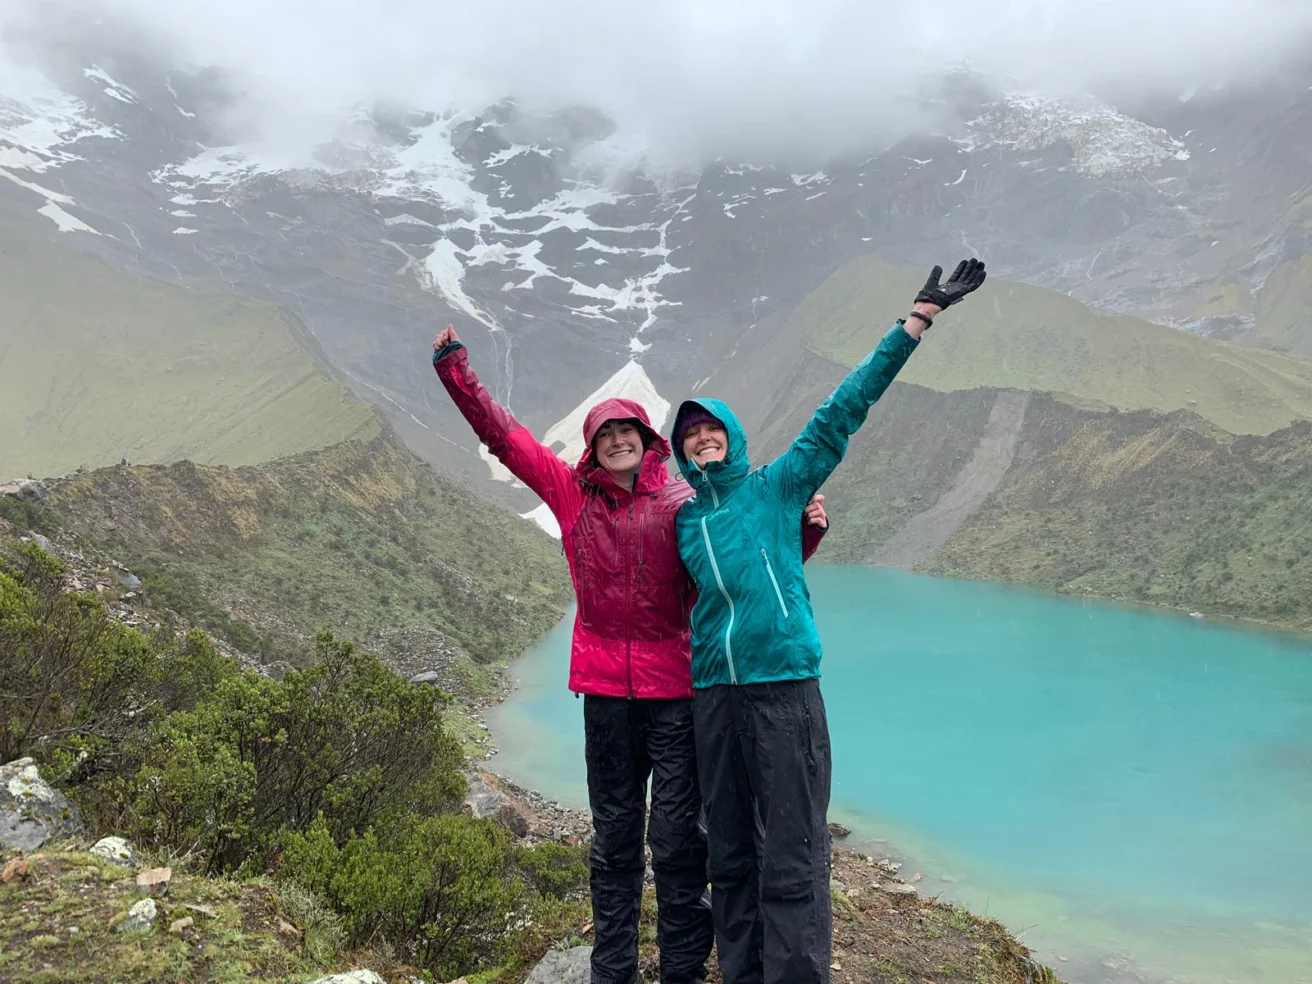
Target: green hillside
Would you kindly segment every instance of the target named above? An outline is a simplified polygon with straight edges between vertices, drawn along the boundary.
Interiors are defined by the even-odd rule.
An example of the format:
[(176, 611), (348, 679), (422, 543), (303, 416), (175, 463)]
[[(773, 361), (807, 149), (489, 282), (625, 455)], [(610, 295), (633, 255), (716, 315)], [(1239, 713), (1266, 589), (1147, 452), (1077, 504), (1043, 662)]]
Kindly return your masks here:
[[(1058, 592), (1148, 603), (1305, 630), (1312, 629), (1312, 422), (1302, 421), (1268, 435), (1235, 437), (1191, 414), (1083, 410), (1050, 395), (981, 389), (946, 393), (895, 382), (852, 442), (848, 456), (823, 488), (835, 530), (822, 544), (817, 559), (837, 563), (881, 563), (947, 576), (1025, 584)], [(767, 456), (782, 450), (782, 439), (764, 449)], [(998, 465), (992, 475), (979, 456)]]
[(0, 476), (64, 474), (80, 466), (97, 467), (127, 458), (135, 462), (164, 462), (187, 458), (204, 463), (244, 465), (353, 438), (368, 440), (379, 432), (374, 412), (333, 379), (301, 328), (278, 307), (232, 297), (146, 283), (117, 272), (90, 255), (55, 246), (11, 226), (0, 235)]
[(1303, 629), (1312, 628), (1312, 424), (1302, 422), (1268, 436), (1233, 438), (1203, 431), (1186, 415), (1137, 414), (1091, 414), (1061, 447), (1021, 472), (977, 511), (921, 569), (939, 574), (1021, 582), (1060, 591), (1154, 603), (1258, 620)]
[[(310, 650), (313, 632), (326, 629), (375, 646), (403, 630), (413, 633), (399, 649), (406, 668), (446, 670), (453, 687), (471, 695), (487, 691), (496, 675), (490, 670), (512, 660), (561, 618), (571, 592), (559, 546), (536, 527), (438, 476), (388, 432), (368, 443), (353, 441), (263, 466), (228, 468), (181, 462), (166, 466), (110, 467), (78, 475), (52, 489), (48, 501), (67, 527), (109, 544), (120, 558), (141, 568), (147, 592), (247, 651)], [(230, 625), (226, 611), (241, 623)]]
[[(1138, 319), (1095, 311), (1061, 293), (993, 278), (976, 297), (945, 315), (898, 378), (944, 392), (984, 386), (1054, 392), (1082, 403), (1127, 410), (1191, 410), (1232, 433), (1267, 434), (1300, 419), (1312, 418), (1312, 362), (1198, 337)], [(895, 266), (869, 254), (848, 264), (810, 294), (790, 316), (789, 326), (815, 353), (851, 366), (866, 354), (894, 318), (906, 313), (926, 271)]]

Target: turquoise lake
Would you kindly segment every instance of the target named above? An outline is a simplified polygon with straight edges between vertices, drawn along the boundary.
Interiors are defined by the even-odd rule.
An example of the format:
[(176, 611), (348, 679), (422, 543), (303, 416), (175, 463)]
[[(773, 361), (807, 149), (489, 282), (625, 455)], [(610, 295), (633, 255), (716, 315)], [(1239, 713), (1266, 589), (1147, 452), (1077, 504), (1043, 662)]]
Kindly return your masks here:
[[(810, 565), (808, 575), (825, 653), (822, 669), (834, 751), (833, 819), (854, 829), (851, 845), (897, 857), (904, 877), (921, 872), (920, 889), (1000, 919), (1072, 984), (1138, 980), (1254, 984), (1312, 984), (1312, 640), (1141, 608), (1061, 598), (1003, 585), (938, 579), (878, 568)], [(581, 702), (566, 689), (571, 615), (511, 668), (519, 689), (488, 717), (499, 748), (491, 767), (564, 802), (585, 807)]]

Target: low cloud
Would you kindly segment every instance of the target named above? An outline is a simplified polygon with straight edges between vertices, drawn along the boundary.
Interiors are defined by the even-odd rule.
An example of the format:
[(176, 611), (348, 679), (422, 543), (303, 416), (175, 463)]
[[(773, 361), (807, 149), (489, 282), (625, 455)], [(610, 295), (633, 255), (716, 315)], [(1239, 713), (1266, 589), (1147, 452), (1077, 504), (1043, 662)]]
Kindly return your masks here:
[[(82, 0), (80, 8), (133, 19), (174, 56), (239, 72), (255, 98), (275, 116), (331, 114), (343, 105), (387, 98), (430, 107), (478, 106), (510, 94), (530, 104), (588, 103), (618, 120), (627, 132), (669, 158), (763, 154), (799, 148), (819, 158), (861, 141), (909, 132), (924, 118), (924, 89), (952, 67), (964, 67), (1055, 94), (1096, 91), (1168, 96), (1211, 84), (1267, 78), (1312, 48), (1312, 4), (1306, 0), (1043, 0), (939, 0), (660, 0), (490, 0), (484, 3), (405, 0)], [(46, 15), (61, 0), (39, 0)]]

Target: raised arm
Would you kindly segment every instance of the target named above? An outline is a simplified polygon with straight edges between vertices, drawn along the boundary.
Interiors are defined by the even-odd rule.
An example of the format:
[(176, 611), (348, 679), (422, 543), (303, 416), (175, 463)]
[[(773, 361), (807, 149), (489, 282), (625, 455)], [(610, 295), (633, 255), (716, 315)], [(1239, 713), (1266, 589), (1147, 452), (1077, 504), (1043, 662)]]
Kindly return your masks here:
[(499, 461), (545, 502), (560, 522), (581, 495), (571, 469), (547, 447), (536, 440), (528, 429), (495, 401), (469, 365), (467, 349), (459, 340), (453, 328), (449, 326), (435, 338), (433, 361), (435, 371), (458, 409), (471, 426), (479, 439)]
[(985, 281), (984, 263), (974, 259), (961, 262), (948, 280), (940, 285), (941, 267), (935, 266), (908, 316), (895, 322), (883, 337), (878, 347), (853, 369), (819, 408), (786, 452), (765, 467), (767, 480), (787, 502), (804, 503), (825, 481), (845, 456), (850, 438), (864, 424), (870, 408), (880, 398), (917, 346), (921, 334), (933, 324), (934, 317), (943, 309), (959, 301)]

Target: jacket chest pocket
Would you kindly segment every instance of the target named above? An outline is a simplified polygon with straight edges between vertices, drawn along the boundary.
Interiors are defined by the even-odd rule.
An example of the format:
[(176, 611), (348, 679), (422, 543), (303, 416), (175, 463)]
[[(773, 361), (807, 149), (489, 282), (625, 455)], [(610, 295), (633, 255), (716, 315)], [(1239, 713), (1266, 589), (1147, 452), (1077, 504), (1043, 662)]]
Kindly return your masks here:
[(599, 504), (587, 511), (574, 528), (572, 536), (576, 570), (582, 585), (586, 585), (594, 591), (604, 586), (603, 581), (624, 571), (629, 558), (627, 514), (619, 510), (610, 510)]
[(765, 571), (777, 601), (783, 619), (787, 620), (790, 614), (778, 579), (766, 548), (763, 546), (759, 548), (760, 555), (765, 567)]
[(680, 558), (675, 521), (676, 510), (659, 503), (643, 505), (636, 515), (633, 528), (637, 569), (637, 581), (648, 589), (686, 581), (685, 571)]

